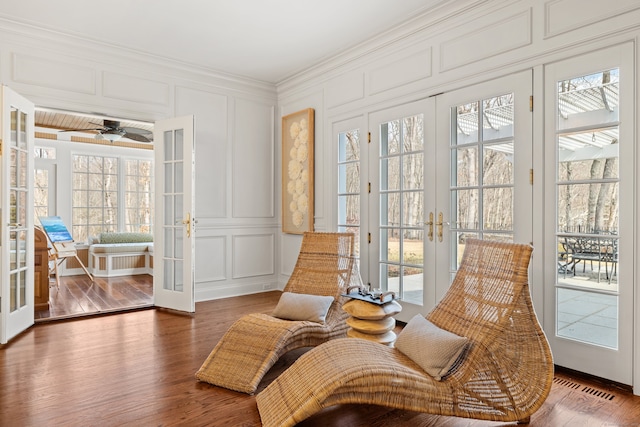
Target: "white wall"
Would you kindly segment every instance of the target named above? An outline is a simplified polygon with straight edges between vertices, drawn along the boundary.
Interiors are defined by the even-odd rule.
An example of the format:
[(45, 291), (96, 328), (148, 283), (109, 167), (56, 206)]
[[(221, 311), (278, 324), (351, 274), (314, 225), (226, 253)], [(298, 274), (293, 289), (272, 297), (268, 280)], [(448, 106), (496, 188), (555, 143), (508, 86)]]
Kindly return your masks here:
[[(41, 106), (150, 121), (186, 114), (196, 115), (196, 218), (198, 222), (196, 237), (196, 299), (201, 300), (255, 292), (283, 284), (293, 267), (300, 243), (300, 236), (280, 233), (280, 117), (303, 108), (315, 108), (315, 229), (333, 231), (335, 222), (332, 124), (355, 117), (365, 123), (369, 113), (531, 68), (537, 107), (542, 105), (543, 66), (552, 62), (631, 40), (636, 47), (636, 82), (638, 78), (638, 40), (640, 36), (640, 1), (618, 0), (604, 3), (596, 0), (479, 0), (463, 13), (448, 9), (454, 1), (435, 12), (417, 18), (295, 76), (275, 87), (254, 81), (188, 68), (182, 64), (169, 63), (0, 20), (0, 80)], [(536, 107), (534, 114), (534, 145), (543, 145), (543, 111)], [(534, 301), (538, 309), (543, 300), (542, 287), (533, 287)], [(534, 239), (542, 239), (543, 223), (535, 223)], [(640, 342), (640, 316), (635, 315), (636, 342)], [(533, 282), (542, 274), (540, 264), (534, 264)], [(535, 203), (542, 203), (541, 187), (535, 187)], [(640, 366), (640, 351), (636, 351), (636, 368)], [(636, 307), (640, 306), (640, 292), (636, 292)], [(640, 384), (640, 374), (636, 374), (635, 384)], [(640, 100), (635, 92), (636, 106)]]
[[(533, 70), (534, 114), (534, 151), (542, 151), (544, 127), (543, 96), (543, 66), (552, 62), (630, 41), (636, 46), (636, 82), (640, 76), (637, 59), (640, 34), (640, 3), (636, 0), (618, 0), (604, 3), (596, 0), (491, 0), (482, 2), (462, 13), (444, 8), (433, 14), (418, 17), (398, 28), (282, 82), (278, 86), (278, 117), (303, 108), (314, 108), (316, 128), (315, 141), (315, 229), (320, 230), (335, 230), (337, 212), (334, 173), (336, 136), (332, 130), (337, 123), (352, 119), (361, 123), (363, 131), (370, 130), (366, 119), (370, 113), (525, 70)], [(542, 316), (544, 299), (542, 255), (538, 250), (532, 264), (532, 294), (537, 313)], [(539, 178), (534, 185), (534, 211), (541, 213), (534, 216), (533, 244), (538, 248), (543, 246), (544, 226), (542, 222), (543, 202), (543, 180)], [(299, 239), (292, 236), (282, 236), (281, 267), (285, 277), (291, 266), (286, 263), (294, 256)], [(640, 301), (637, 278), (634, 282), (636, 314), (634, 320), (636, 342), (640, 342), (640, 317), (637, 313)], [(534, 170), (545, 173), (541, 155), (534, 155)], [(635, 373), (640, 365), (640, 345), (635, 344)], [(639, 393), (640, 376), (636, 372), (634, 384)], [(640, 101), (637, 91), (634, 95), (637, 107)], [(640, 240), (640, 234), (636, 234), (636, 248)], [(636, 122), (639, 112), (636, 106)]]
[[(169, 63), (123, 51), (0, 20), (0, 80), (39, 106), (148, 121), (191, 114), (196, 116), (196, 251), (196, 301), (257, 292), (277, 287), (278, 277), (277, 263), (279, 223), (275, 207), (277, 185), (274, 170), (274, 120), (276, 100), (275, 87), (263, 83), (186, 67), (178, 63)], [(65, 197), (59, 198), (59, 205), (64, 203)]]

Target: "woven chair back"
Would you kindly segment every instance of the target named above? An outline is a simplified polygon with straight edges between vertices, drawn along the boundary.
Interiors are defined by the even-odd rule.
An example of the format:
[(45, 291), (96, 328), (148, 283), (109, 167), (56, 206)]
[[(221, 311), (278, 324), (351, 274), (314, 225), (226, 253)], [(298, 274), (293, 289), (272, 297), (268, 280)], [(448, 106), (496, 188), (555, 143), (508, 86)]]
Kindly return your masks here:
[[(513, 325), (513, 314), (516, 309), (524, 309), (528, 318), (531, 310), (527, 305), (529, 300), (528, 275), (528, 267), (532, 249), (530, 245), (494, 242), (467, 238), (462, 260), (453, 282), (445, 297), (427, 317), (432, 322), (452, 332), (469, 338), (473, 341), (491, 339), (492, 336)], [(528, 294), (523, 298), (523, 293)]]
[(360, 284), (360, 276), (357, 270), (357, 265), (354, 255), (354, 235), (350, 233), (305, 232), (303, 238), (299, 255), (293, 272), (284, 289), (285, 292), (290, 292), (331, 296), (337, 297), (345, 292), (347, 287), (356, 284)]

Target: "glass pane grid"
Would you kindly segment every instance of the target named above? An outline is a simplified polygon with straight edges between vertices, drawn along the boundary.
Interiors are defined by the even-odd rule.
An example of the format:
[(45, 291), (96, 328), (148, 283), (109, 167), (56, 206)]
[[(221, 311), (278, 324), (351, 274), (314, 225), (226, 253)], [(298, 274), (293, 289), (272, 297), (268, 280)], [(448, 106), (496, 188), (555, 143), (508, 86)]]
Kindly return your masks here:
[(625, 201), (619, 199), (619, 149), (620, 143), (618, 125), (610, 125), (618, 120), (619, 69), (613, 69), (557, 82), (558, 125), (556, 130), (557, 138), (557, 191), (556, 256), (557, 263), (556, 284), (557, 336), (614, 349), (618, 349), (618, 316), (619, 280), (618, 276), (619, 218), (619, 205)]
[(396, 292), (401, 299), (419, 305), (423, 305), (423, 281), (424, 245), (423, 225), (424, 219), (424, 152), (424, 115), (420, 114), (381, 124), (380, 177), (380, 225), (380, 289)]
[[(361, 188), (360, 165), (360, 132), (357, 128), (346, 132), (342, 132), (338, 134), (338, 199), (337, 203), (338, 207), (337, 226), (339, 232), (350, 232), (354, 234), (355, 240), (355, 254), (358, 259), (360, 255), (360, 194)], [(290, 191), (296, 191), (295, 187), (287, 190)]]
[[(451, 162), (452, 166), (451, 181), (451, 229), (456, 239), (463, 240), (465, 235), (486, 239), (491, 233), (502, 238), (512, 236), (513, 224), (513, 187), (514, 123), (513, 92), (455, 107), (454, 123), (451, 128), (455, 130), (451, 145)], [(453, 246), (455, 260), (458, 248)], [(478, 126), (482, 117), (482, 127)], [(481, 159), (478, 153), (482, 153)]]

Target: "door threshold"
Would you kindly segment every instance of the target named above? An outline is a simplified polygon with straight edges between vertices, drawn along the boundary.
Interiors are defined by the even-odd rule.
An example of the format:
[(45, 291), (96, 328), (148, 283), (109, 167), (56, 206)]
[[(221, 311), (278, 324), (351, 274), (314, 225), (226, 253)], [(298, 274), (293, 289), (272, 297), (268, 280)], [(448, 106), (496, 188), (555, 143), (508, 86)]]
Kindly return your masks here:
[(156, 307), (152, 304), (146, 304), (129, 307), (83, 313), (76, 313), (67, 315), (63, 315), (51, 317), (39, 318), (34, 321), (35, 324), (59, 321), (83, 319), (94, 317), (124, 313), (128, 312), (146, 310), (154, 308)]

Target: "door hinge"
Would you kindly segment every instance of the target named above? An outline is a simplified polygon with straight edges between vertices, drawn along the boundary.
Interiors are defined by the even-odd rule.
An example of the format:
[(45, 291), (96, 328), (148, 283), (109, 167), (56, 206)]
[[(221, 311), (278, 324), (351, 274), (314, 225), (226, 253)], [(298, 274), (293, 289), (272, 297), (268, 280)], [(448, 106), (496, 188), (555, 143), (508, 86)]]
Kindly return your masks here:
[(369, 231), (368, 236), (368, 242), (370, 245), (371, 241), (371, 234)]
[(534, 173), (533, 169), (530, 169), (530, 175), (529, 173), (530, 177), (529, 175), (530, 180), (530, 184), (533, 185), (534, 181)]
[(368, 143), (371, 143), (371, 132), (368, 132)]
[(534, 101), (533, 99), (533, 95), (531, 95), (529, 101), (529, 103), (530, 111), (533, 112), (533, 105)]
[(2, 154), (3, 146), (3, 142), (1, 138), (0, 140), (0, 156), (2, 156), (3, 152)]
[(371, 191), (371, 184), (369, 181), (368, 186), (368, 192), (370, 195)]

